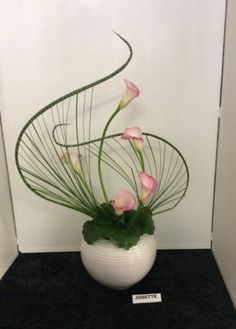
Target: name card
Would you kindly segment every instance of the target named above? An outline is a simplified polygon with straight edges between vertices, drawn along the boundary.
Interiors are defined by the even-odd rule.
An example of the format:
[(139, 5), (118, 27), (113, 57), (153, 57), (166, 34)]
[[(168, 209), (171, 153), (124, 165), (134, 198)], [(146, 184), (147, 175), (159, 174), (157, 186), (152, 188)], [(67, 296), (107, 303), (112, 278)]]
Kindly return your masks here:
[(132, 295), (132, 300), (133, 304), (146, 303), (153, 303), (160, 302), (162, 301), (160, 293), (151, 293), (147, 294), (140, 294)]

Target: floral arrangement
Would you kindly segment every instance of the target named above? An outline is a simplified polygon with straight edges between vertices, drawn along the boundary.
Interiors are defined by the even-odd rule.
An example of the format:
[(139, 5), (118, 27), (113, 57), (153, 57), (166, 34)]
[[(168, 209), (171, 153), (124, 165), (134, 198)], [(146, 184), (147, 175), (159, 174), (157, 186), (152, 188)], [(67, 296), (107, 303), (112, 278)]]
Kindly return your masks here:
[[(105, 202), (97, 206), (95, 210), (95, 216), (84, 224), (83, 233), (85, 241), (91, 244), (100, 238), (109, 239), (119, 246), (128, 249), (137, 243), (143, 234), (153, 234), (155, 228), (152, 216), (152, 210), (150, 206), (145, 206), (146, 202), (157, 187), (157, 182), (154, 177), (145, 172), (145, 166), (142, 152), (143, 148), (143, 139), (141, 129), (137, 127), (126, 128), (120, 138), (131, 142), (132, 148), (142, 170), (139, 174), (140, 184), (142, 188), (140, 194), (136, 190), (136, 195), (126, 190), (122, 190), (118, 191), (113, 200), (110, 200), (107, 195), (103, 180), (102, 169), (102, 158), (104, 138), (111, 122), (114, 118), (121, 110), (125, 109), (132, 100), (139, 95), (139, 90), (131, 81), (125, 80), (126, 86), (126, 91), (121, 99), (117, 108), (109, 119), (103, 131), (98, 154), (98, 167), (99, 179)], [(77, 160), (73, 165), (77, 166)]]
[[(182, 155), (173, 145), (161, 138), (149, 133), (143, 133), (139, 127), (127, 127), (122, 133), (107, 135), (108, 129), (113, 119), (120, 113), (139, 95), (140, 91), (134, 83), (125, 80), (126, 89), (114, 112), (110, 116), (99, 139), (91, 139), (91, 119), (93, 95), (93, 90), (95, 86), (104, 82), (122, 71), (128, 64), (132, 56), (132, 48), (124, 38), (117, 34), (120, 39), (128, 46), (130, 53), (126, 62), (118, 69), (108, 76), (70, 93), (49, 104), (28, 121), (20, 133), (16, 146), (16, 164), (23, 181), (32, 191), (45, 199), (76, 210), (91, 217), (83, 226), (83, 235), (86, 242), (91, 244), (100, 239), (109, 239), (121, 248), (128, 249), (137, 244), (141, 236), (145, 234), (153, 234), (155, 229), (153, 218), (155, 214), (171, 209), (177, 205), (186, 193), (189, 177), (187, 165)], [(104, 166), (111, 167), (114, 175), (118, 175), (131, 187), (118, 190), (115, 195), (108, 196), (106, 185), (104, 181)], [(94, 191), (94, 182), (92, 170), (92, 156), (96, 158), (97, 166), (97, 177), (102, 195), (101, 201)], [(89, 107), (89, 119), (88, 140), (86, 140), (85, 125), (85, 117), (88, 95), (90, 90)], [(81, 130), (79, 126), (79, 97), (83, 94), (82, 106), (83, 116)], [(75, 143), (69, 143), (70, 127), (73, 121)], [(109, 150), (115, 151), (116, 158), (109, 154)], [(74, 113), (74, 120), (69, 116)], [(82, 141), (79, 134), (82, 130)], [(119, 147), (118, 151), (112, 143)]]

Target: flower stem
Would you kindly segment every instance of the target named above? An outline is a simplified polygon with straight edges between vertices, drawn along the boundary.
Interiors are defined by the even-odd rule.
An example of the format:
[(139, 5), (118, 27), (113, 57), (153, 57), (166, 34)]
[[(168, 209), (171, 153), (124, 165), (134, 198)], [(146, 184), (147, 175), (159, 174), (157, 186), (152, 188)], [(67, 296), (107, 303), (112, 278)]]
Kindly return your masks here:
[(145, 169), (145, 168), (143, 156), (142, 152), (138, 152), (140, 157), (141, 162), (140, 160), (141, 167), (144, 173)]
[(89, 186), (88, 186), (85, 176), (81, 174), (78, 174), (78, 175), (83, 186), (88, 193), (91, 198), (96, 205), (99, 206), (99, 204), (94, 195), (93, 192)]
[(110, 124), (113, 119), (118, 113), (120, 111), (120, 107), (118, 107), (114, 113), (111, 116), (107, 122), (103, 131), (99, 148), (98, 157), (98, 171), (99, 179), (101, 187), (106, 203), (108, 203), (109, 202), (105, 188), (102, 175), (101, 162), (102, 151), (105, 137), (106, 135), (106, 133)]

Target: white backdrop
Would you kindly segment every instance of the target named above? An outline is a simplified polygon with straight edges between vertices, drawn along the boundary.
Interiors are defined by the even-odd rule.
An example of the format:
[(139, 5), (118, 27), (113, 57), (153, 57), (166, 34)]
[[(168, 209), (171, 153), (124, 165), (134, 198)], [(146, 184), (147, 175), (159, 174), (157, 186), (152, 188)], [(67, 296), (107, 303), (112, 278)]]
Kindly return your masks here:
[[(133, 81), (141, 88), (141, 95), (113, 124), (110, 132), (122, 131), (127, 126), (141, 126), (144, 131), (152, 132), (165, 138), (177, 146), (185, 157), (190, 169), (190, 186), (186, 197), (177, 208), (156, 218), (156, 232), (159, 248), (206, 248), (210, 246), (210, 239), (215, 152), (221, 65), (224, 13), (224, 0), (90, 0), (9, 0), (0, 2), (0, 98), (15, 213), (19, 247), (22, 252), (39, 251), (78, 250), (81, 242), (81, 229), (85, 216), (68, 209), (47, 202), (35, 195), (25, 187), (17, 172), (14, 160), (14, 150), (17, 137), (21, 129), (28, 119), (45, 105), (68, 92), (106, 75), (122, 64), (127, 56), (127, 50), (111, 31), (115, 30), (127, 38), (134, 48), (134, 57), (129, 67), (113, 80), (109, 92), (117, 100), (123, 92), (123, 77)], [(110, 113), (108, 108), (94, 120), (102, 124)], [(97, 124), (95, 135), (100, 133), (102, 126)]]
[(213, 242), (213, 252), (229, 292), (236, 308), (236, 242), (235, 238), (236, 226), (236, 175), (235, 171), (236, 161), (235, 147), (236, 135), (235, 125), (236, 119), (236, 96), (235, 92), (236, 80), (236, 2), (233, 0), (228, 1), (225, 50), (224, 63), (224, 70), (222, 94), (222, 115), (220, 121), (219, 143), (217, 169), (216, 190), (213, 233), (214, 233)]
[(0, 189), (1, 193), (0, 204), (0, 280), (5, 273), (17, 256), (18, 255), (16, 238), (14, 226), (14, 222), (12, 209), (10, 192), (9, 187), (9, 182), (7, 173), (7, 169), (5, 160), (4, 145), (2, 136), (1, 121), (1, 115), (0, 117)]

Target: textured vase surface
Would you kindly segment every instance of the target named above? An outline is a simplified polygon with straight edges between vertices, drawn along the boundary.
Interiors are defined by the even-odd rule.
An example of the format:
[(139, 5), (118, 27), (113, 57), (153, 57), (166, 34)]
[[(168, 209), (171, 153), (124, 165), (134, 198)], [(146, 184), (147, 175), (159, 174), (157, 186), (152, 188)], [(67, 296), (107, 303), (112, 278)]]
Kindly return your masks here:
[(87, 271), (94, 279), (100, 283), (113, 289), (121, 290), (126, 289), (138, 282), (149, 272), (156, 258), (156, 242), (153, 235), (143, 235), (140, 239), (137, 245), (127, 250), (118, 247), (108, 240), (101, 239), (92, 244), (93, 245), (87, 244), (83, 239), (81, 247), (81, 255), (82, 261)]

